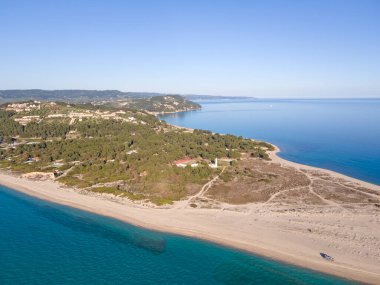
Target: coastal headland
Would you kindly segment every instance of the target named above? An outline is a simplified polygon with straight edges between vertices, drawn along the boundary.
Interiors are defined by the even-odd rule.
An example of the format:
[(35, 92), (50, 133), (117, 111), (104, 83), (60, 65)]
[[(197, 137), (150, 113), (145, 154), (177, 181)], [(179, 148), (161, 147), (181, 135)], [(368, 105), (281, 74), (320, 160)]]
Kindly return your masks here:
[[(256, 161), (271, 167), (280, 167), (287, 170), (303, 173), (312, 180), (323, 180), (326, 185), (320, 189), (308, 189), (308, 193), (300, 191), (303, 187), (281, 190), (265, 201), (240, 204), (231, 204), (223, 202), (210, 202), (213, 198), (218, 178), (202, 189), (202, 193), (177, 202), (168, 207), (153, 207), (108, 194), (86, 193), (74, 188), (67, 187), (49, 179), (41, 180), (24, 177), (5, 171), (0, 172), (0, 184), (31, 196), (118, 219), (141, 227), (199, 238), (243, 250), (277, 260), (346, 278), (367, 283), (379, 284), (380, 280), (378, 269), (380, 265), (380, 230), (378, 226), (380, 221), (380, 187), (333, 172), (286, 161), (275, 154), (279, 151), (277, 147), (270, 155), (272, 162)], [(335, 262), (328, 262), (320, 257), (319, 252), (326, 252), (335, 258)], [(324, 194), (326, 186), (335, 187), (337, 193)], [(209, 203), (207, 207), (193, 207), (194, 203), (203, 204)], [(366, 203), (362, 200), (368, 199), (372, 202)]]
[[(198, 108), (193, 103), (176, 96), (162, 96), (158, 98), (138, 99), (132, 109), (129, 101), (107, 102), (103, 104), (77, 104), (60, 102), (32, 101), (4, 104), (0, 106), (0, 184), (28, 195), (118, 219), (141, 227), (199, 238), (310, 269), (358, 281), (376, 284), (380, 284), (380, 186), (362, 181), (334, 172), (291, 162), (278, 157), (278, 148), (265, 142), (202, 130), (195, 130), (167, 124), (152, 114)], [(320, 255), (321, 251), (335, 258), (333, 262), (325, 260)]]

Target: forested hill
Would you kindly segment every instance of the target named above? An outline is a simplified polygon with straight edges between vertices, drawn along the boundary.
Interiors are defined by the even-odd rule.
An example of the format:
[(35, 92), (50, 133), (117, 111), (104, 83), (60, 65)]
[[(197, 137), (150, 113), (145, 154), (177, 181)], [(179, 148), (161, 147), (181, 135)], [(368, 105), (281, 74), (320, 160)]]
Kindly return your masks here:
[(156, 96), (161, 96), (165, 94), (154, 93), (138, 92), (124, 92), (116, 90), (51, 90), (31, 89), (28, 90), (0, 90), (0, 102), (11, 102), (15, 101), (36, 100), (50, 101), (81, 102), (101, 101), (106, 100), (114, 100), (136, 98), (144, 98)]
[(44, 90), (35, 89), (31, 90), (0, 90), (0, 103), (20, 102), (29, 100), (48, 101), (57, 101), (69, 103), (91, 103), (98, 106), (101, 105), (114, 107), (118, 107), (149, 111), (152, 113), (175, 112), (200, 109), (200, 105), (189, 100), (179, 95), (164, 95), (156, 93), (123, 92), (116, 90), (104, 90), (100, 91), (96, 90)]
[(158, 205), (169, 204), (200, 191), (203, 185), (227, 167), (231, 173), (225, 179), (237, 178), (247, 175), (235, 168), (240, 164), (239, 159), (268, 159), (267, 150), (274, 148), (266, 143), (229, 135), (214, 134), (208, 131), (182, 129), (171, 125), (144, 111), (108, 106), (95, 106), (91, 104), (74, 104), (70, 103), (29, 101), (0, 105), (0, 168), (31, 175), (37, 179), (43, 177), (56, 180), (66, 185), (75, 187), (81, 191), (112, 194), (134, 200), (149, 201)]

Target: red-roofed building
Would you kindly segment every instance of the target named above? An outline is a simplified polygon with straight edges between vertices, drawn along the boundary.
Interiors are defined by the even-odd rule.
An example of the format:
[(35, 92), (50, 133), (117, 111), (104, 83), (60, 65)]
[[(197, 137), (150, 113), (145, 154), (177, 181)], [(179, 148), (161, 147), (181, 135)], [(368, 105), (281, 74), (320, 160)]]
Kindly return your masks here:
[(193, 166), (191, 167), (195, 167), (199, 165), (196, 163), (195, 163), (194, 159), (186, 158), (182, 158), (184, 159), (181, 159), (174, 161), (174, 164), (178, 167), (183, 167), (183, 168), (187, 166), (188, 165)]

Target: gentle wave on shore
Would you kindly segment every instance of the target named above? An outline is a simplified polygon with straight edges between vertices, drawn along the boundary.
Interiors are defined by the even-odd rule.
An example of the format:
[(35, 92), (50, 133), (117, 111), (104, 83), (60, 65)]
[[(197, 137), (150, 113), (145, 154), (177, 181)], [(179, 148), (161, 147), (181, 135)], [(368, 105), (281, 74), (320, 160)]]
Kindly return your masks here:
[(108, 218), (71, 208), (36, 199), (0, 186), (0, 215), (7, 218), (0, 219), (1, 232), (0, 239), (0, 250), (2, 258), (0, 260), (0, 284), (7, 284), (127, 284), (302, 284), (349, 284), (351, 282), (263, 258), (195, 239), (147, 230)]

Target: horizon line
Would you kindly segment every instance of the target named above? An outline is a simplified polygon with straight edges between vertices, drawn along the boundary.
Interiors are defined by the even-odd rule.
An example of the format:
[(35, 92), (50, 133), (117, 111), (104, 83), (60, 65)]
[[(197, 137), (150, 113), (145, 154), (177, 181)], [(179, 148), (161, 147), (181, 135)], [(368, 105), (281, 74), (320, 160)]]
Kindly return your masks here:
[(329, 100), (361, 100), (376, 99), (380, 99), (380, 95), (372, 97), (317, 97), (290, 97), (265, 97), (246, 95), (229, 95), (207, 94), (198, 94), (190, 93), (170, 92), (148, 91), (124, 91), (117, 89), (80, 89), (76, 88), (62, 89), (52, 89), (30, 88), (25, 89), (0, 89), (0, 92), (5, 91), (31, 91), (35, 90), (42, 91), (96, 91), (100, 92), (109, 91), (117, 91), (123, 93), (148, 93), (163, 95), (178, 95), (186, 97), (187, 96), (200, 96), (219, 97), (234, 98), (232, 97), (241, 98), (245, 98), (261, 100), (268, 100), (266, 99), (275, 100), (322, 100), (320, 99)]

